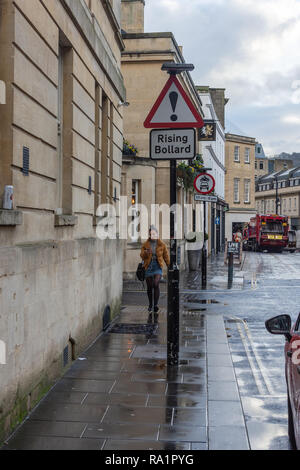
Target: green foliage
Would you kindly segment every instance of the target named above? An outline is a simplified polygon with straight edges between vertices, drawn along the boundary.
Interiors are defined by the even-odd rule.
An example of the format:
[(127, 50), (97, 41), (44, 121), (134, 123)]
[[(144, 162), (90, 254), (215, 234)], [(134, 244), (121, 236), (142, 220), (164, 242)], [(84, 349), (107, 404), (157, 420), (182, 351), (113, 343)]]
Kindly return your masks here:
[(184, 162), (179, 163), (177, 167), (177, 175), (186, 190), (194, 189), (193, 188), (194, 179), (196, 178), (197, 174), (201, 173), (201, 169), (204, 167), (203, 160), (202, 156), (198, 154), (195, 159), (189, 162), (189, 164), (188, 164)]

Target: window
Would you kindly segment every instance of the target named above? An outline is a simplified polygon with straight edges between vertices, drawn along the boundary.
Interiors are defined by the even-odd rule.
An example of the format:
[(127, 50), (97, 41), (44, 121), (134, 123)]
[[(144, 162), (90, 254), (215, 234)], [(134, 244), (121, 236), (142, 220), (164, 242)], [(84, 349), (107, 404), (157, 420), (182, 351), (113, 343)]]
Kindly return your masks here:
[(257, 160), (255, 160), (255, 169), (257, 169)]
[(266, 224), (262, 226), (262, 233), (283, 233), (284, 231), (282, 224), (282, 222), (271, 221), (267, 221), (267, 223)]
[(245, 163), (250, 163), (250, 148), (245, 148)]
[(283, 210), (286, 211), (286, 199), (284, 199), (283, 202)]
[(244, 182), (244, 202), (246, 203), (250, 203), (250, 179), (245, 179)]
[(294, 209), (295, 211), (297, 207), (296, 198), (294, 198)]
[(264, 169), (264, 162), (261, 161), (259, 164), (259, 169), (262, 170)]
[(291, 198), (289, 198), (289, 210), (291, 210), (291, 205), (292, 207), (291, 202)]
[(239, 202), (239, 184), (240, 180), (238, 178), (234, 178), (234, 202), (237, 203)]
[(259, 146), (257, 149), (257, 153), (260, 154), (261, 152), (261, 148)]
[(240, 148), (239, 146), (235, 146), (234, 151), (234, 161), (239, 162), (240, 160), (239, 150)]

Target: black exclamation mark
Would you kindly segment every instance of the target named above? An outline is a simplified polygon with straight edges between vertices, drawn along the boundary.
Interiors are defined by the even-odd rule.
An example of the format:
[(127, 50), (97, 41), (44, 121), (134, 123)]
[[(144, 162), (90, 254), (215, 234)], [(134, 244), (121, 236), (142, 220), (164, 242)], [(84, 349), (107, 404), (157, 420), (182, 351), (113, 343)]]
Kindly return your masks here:
[[(174, 113), (175, 113), (177, 103), (178, 99), (178, 93), (176, 92), (171, 92), (169, 95), (169, 97), (171, 104), (173, 112)], [(170, 118), (173, 122), (177, 121), (178, 117), (176, 114), (173, 114)]]

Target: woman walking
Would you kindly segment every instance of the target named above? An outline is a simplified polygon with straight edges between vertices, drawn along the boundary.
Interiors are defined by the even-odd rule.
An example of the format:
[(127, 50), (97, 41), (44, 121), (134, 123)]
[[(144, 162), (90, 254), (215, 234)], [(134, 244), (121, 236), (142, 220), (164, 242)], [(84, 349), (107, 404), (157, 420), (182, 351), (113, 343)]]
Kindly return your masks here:
[(144, 260), (145, 275), (147, 286), (147, 293), (149, 301), (149, 321), (152, 321), (152, 309), (154, 305), (154, 321), (157, 322), (158, 318), (158, 312), (159, 310), (158, 303), (160, 295), (160, 290), (159, 286), (162, 274), (163, 262), (165, 261), (166, 265), (169, 266), (170, 260), (168, 250), (166, 246), (158, 237), (158, 230), (152, 225), (149, 230), (149, 238), (142, 246), (140, 257)]

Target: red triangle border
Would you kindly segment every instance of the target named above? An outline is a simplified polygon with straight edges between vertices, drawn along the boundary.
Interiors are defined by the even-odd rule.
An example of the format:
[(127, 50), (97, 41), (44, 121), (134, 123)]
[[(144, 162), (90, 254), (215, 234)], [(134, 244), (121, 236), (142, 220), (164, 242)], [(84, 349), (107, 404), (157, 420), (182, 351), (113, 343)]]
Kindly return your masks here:
[[(202, 118), (181, 85), (179, 81), (175, 75), (171, 75), (159, 96), (147, 117), (144, 123), (144, 127), (147, 128), (201, 128), (204, 126), (204, 122)], [(196, 122), (188, 123), (182, 123), (178, 122), (174, 123), (167, 122), (157, 123), (152, 123), (151, 121), (163, 100), (167, 93), (173, 83), (176, 85), (183, 98), (196, 120)]]

